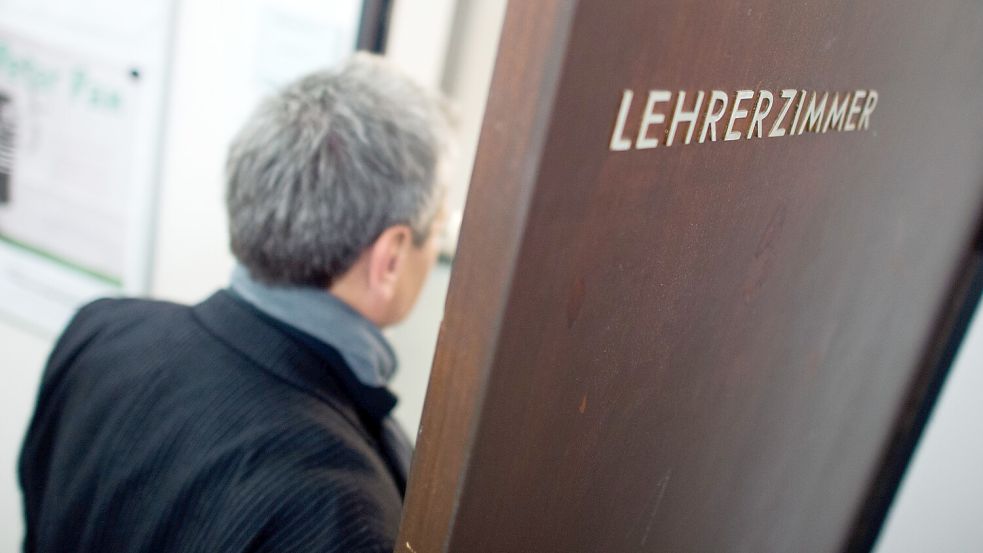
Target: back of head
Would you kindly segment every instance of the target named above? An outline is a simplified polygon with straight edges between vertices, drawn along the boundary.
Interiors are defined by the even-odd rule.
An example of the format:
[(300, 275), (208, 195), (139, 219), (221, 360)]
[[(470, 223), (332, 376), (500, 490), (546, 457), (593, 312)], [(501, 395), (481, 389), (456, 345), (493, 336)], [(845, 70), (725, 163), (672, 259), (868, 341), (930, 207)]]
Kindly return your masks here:
[(366, 248), (387, 228), (402, 223), (412, 228), (414, 242), (424, 242), (444, 193), (437, 177), (438, 166), (449, 141), (448, 122), (440, 99), (417, 85), (379, 56), (357, 54), (340, 67), (307, 75), (262, 102), (232, 142), (227, 163), (227, 200), (231, 250), (253, 277), (268, 284), (327, 287), (350, 268)]

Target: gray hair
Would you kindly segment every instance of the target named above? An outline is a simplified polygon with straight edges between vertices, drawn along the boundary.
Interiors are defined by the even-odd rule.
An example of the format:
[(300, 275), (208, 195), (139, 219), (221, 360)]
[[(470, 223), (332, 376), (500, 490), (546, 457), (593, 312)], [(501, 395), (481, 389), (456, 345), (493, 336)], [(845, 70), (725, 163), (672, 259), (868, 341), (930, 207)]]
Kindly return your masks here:
[(326, 287), (353, 265), (361, 253), (387, 228), (397, 224), (409, 225), (416, 245), (424, 243), (443, 196), (443, 185), (438, 177), (438, 166), (450, 143), (449, 121), (441, 99), (421, 88), (380, 57), (362, 53), (335, 69), (315, 72), (283, 88), (280, 93), (263, 101), (233, 141), (227, 161), (227, 201), (231, 251), (256, 279), (272, 284)]

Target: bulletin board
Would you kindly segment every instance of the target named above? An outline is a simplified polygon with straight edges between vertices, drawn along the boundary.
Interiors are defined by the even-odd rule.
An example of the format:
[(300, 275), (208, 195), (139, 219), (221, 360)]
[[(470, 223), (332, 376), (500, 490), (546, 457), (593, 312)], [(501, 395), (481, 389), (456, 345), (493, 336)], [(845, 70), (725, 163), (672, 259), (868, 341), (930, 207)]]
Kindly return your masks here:
[(62, 0), (8, 0), (0, 4), (0, 150), (0, 316), (46, 333), (57, 332), (80, 305), (99, 296), (144, 293), (147, 288), (153, 228), (153, 207), (160, 151), (173, 7), (168, 1), (134, 2), (107, 0), (79, 3)]

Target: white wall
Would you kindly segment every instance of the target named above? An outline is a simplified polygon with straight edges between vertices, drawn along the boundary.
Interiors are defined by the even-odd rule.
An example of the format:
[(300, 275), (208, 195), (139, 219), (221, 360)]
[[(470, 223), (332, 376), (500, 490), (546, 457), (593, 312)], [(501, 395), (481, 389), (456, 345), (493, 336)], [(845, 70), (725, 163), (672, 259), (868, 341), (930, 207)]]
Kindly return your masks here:
[(966, 553), (983, 551), (983, 306), (981, 306), (950, 372), (888, 517), (875, 553), (923, 553), (927, 552)]
[(435, 89), (439, 87), (443, 76), (449, 41), (452, 31), (451, 27), (457, 0), (396, 0), (393, 6), (389, 34), (387, 38), (386, 56), (415, 78), (418, 82)]
[(462, 0), (457, 7), (452, 34), (449, 40), (445, 71), (443, 75), (442, 86), (446, 93), (458, 104), (458, 123), (461, 138), (460, 161), (456, 167), (456, 181), (461, 185), (451, 189), (450, 198), (453, 205), (458, 206), (464, 205), (484, 113), (498, 41), (507, 2), (506, 0), (485, 0), (481, 2)]
[(165, 137), (154, 264), (150, 291), (155, 297), (183, 302), (194, 302), (204, 297), (229, 276), (233, 260), (228, 251), (226, 225), (222, 199), (222, 175), (226, 144), (233, 134), (228, 122), (232, 115), (225, 101), (236, 93), (231, 83), (241, 81), (230, 76), (237, 66), (228, 62), (236, 47), (243, 48), (245, 40), (237, 30), (238, 22), (230, 18), (221, 0), (182, 1), (177, 12), (175, 46)]
[(16, 478), (16, 464), (20, 446), (32, 412), (42, 368), (51, 345), (51, 338), (22, 328), (5, 319), (0, 319), (0, 366), (3, 372), (3, 380), (0, 386), (0, 463), (0, 552), (13, 552), (19, 548), (23, 529), (20, 493)]

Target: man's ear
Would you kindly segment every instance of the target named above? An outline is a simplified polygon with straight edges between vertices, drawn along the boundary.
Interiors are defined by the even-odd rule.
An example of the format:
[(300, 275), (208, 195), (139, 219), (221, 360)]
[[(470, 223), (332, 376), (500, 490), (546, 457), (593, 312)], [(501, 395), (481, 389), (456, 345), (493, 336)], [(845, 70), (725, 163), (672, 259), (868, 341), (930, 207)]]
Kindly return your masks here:
[(411, 245), (412, 235), (410, 228), (405, 225), (394, 225), (384, 230), (370, 248), (369, 265), (369, 285), (371, 290), (387, 299), (395, 294), (397, 281), (402, 270), (407, 251)]

